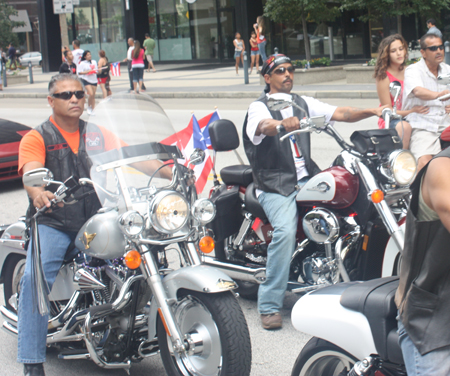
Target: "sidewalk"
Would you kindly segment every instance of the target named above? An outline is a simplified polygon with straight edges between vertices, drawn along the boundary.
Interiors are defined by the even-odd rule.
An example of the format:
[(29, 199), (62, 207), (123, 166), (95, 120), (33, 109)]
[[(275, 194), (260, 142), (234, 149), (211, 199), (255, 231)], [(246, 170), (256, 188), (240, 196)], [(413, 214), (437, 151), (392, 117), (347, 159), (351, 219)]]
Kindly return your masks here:
[[(249, 84), (244, 84), (244, 78), (243, 69), (239, 69), (239, 76), (236, 75), (234, 66), (229, 67), (221, 65), (215, 66), (211, 64), (179, 65), (156, 65), (157, 73), (144, 72), (144, 81), (147, 88), (146, 93), (156, 98), (257, 98), (265, 86), (259, 84), (259, 75), (255, 74), (255, 70), (249, 77)], [(316, 98), (377, 98), (375, 83), (371, 84), (347, 84), (345, 80), (339, 80), (313, 85), (294, 86), (293, 92), (302, 95), (312, 96)], [(0, 98), (46, 98), (48, 83), (56, 72), (48, 73), (42, 73), (42, 69), (36, 66), (33, 70), (33, 84), (26, 83), (14, 85), (9, 85), (0, 92)], [(111, 78), (111, 89), (113, 93), (129, 89), (128, 73), (125, 66), (121, 66), (121, 76)], [(101, 89), (97, 88), (96, 98), (102, 98)], [(23, 70), (22, 75), (28, 76), (28, 70)]]

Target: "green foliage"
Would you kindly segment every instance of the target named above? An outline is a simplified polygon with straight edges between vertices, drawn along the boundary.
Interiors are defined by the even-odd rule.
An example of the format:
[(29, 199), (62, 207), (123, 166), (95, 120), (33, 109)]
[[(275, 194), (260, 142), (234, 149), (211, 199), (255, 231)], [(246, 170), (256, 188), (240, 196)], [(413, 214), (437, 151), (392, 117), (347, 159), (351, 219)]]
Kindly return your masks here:
[[(318, 58), (310, 60), (310, 67), (319, 67), (330, 66), (331, 62), (331, 60), (327, 57), (321, 57), (323, 58)], [(292, 63), (294, 67), (299, 68), (305, 68), (308, 61), (308, 60), (304, 59), (306, 60), (293, 60)]]
[[(417, 63), (417, 62), (421, 60), (421, 57), (413, 59), (411, 59), (407, 60), (405, 64), (406, 64), (406, 66)], [(367, 62), (367, 66), (375, 66), (378, 59), (374, 58)]]
[(0, 0), (0, 47), (2, 47), (4, 52), (11, 42), (16, 48), (19, 44), (17, 33), (12, 32), (12, 28), (19, 26), (23, 26), (24, 22), (16, 22), (10, 20), (9, 16), (18, 14), (17, 10), (11, 6), (7, 4), (6, 0)]

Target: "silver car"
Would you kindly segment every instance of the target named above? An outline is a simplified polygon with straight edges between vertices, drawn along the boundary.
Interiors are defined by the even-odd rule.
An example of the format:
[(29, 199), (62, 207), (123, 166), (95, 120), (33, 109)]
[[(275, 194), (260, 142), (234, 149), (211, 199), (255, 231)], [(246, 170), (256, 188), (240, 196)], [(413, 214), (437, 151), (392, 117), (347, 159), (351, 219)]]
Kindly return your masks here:
[(41, 65), (42, 61), (42, 54), (39, 52), (29, 52), (24, 54), (18, 58), (22, 66), (27, 66), (30, 61), (33, 66), (36, 65), (36, 66)]

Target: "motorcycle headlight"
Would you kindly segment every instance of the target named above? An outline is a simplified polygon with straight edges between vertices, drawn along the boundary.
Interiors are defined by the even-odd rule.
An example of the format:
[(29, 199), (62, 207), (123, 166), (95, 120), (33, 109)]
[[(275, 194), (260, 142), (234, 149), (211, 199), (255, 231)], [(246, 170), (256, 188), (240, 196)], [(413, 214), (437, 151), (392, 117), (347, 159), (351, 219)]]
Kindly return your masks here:
[(202, 224), (206, 224), (212, 221), (216, 214), (216, 210), (215, 206), (211, 200), (205, 198), (201, 198), (203, 199), (196, 200), (192, 208), (192, 214), (196, 220)]
[(185, 198), (177, 192), (169, 191), (164, 191), (156, 194), (149, 206), (149, 216), (151, 224), (157, 231), (168, 234), (174, 233), (180, 230), (187, 222), (189, 214), (189, 207)]
[(399, 185), (403, 186), (411, 183), (415, 176), (417, 167), (416, 161), (413, 155), (409, 151), (403, 150), (394, 150), (389, 156), (387, 162), (383, 164), (382, 169), (382, 173), (389, 178)]
[(124, 234), (128, 236), (136, 236), (140, 234), (143, 230), (145, 226), (145, 220), (143, 216), (139, 213), (135, 211), (127, 211), (118, 218), (119, 227)]

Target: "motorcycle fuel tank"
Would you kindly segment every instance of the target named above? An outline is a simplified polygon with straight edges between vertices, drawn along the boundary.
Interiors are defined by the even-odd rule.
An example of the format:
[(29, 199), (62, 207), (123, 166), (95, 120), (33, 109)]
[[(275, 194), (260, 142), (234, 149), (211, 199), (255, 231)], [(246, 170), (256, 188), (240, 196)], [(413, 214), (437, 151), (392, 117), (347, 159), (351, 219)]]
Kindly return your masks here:
[(344, 168), (340, 166), (333, 166), (312, 177), (303, 187), (296, 196), (296, 200), (298, 204), (306, 206), (313, 206), (317, 205), (339, 209), (349, 207), (355, 200), (358, 194), (359, 188), (359, 181), (357, 177), (353, 175)]
[(119, 213), (115, 210), (111, 210), (106, 212), (96, 214), (87, 221), (78, 232), (75, 242), (76, 248), (90, 256), (102, 259), (115, 259), (123, 256), (125, 252), (126, 241), (124, 236), (118, 225), (118, 219)]

